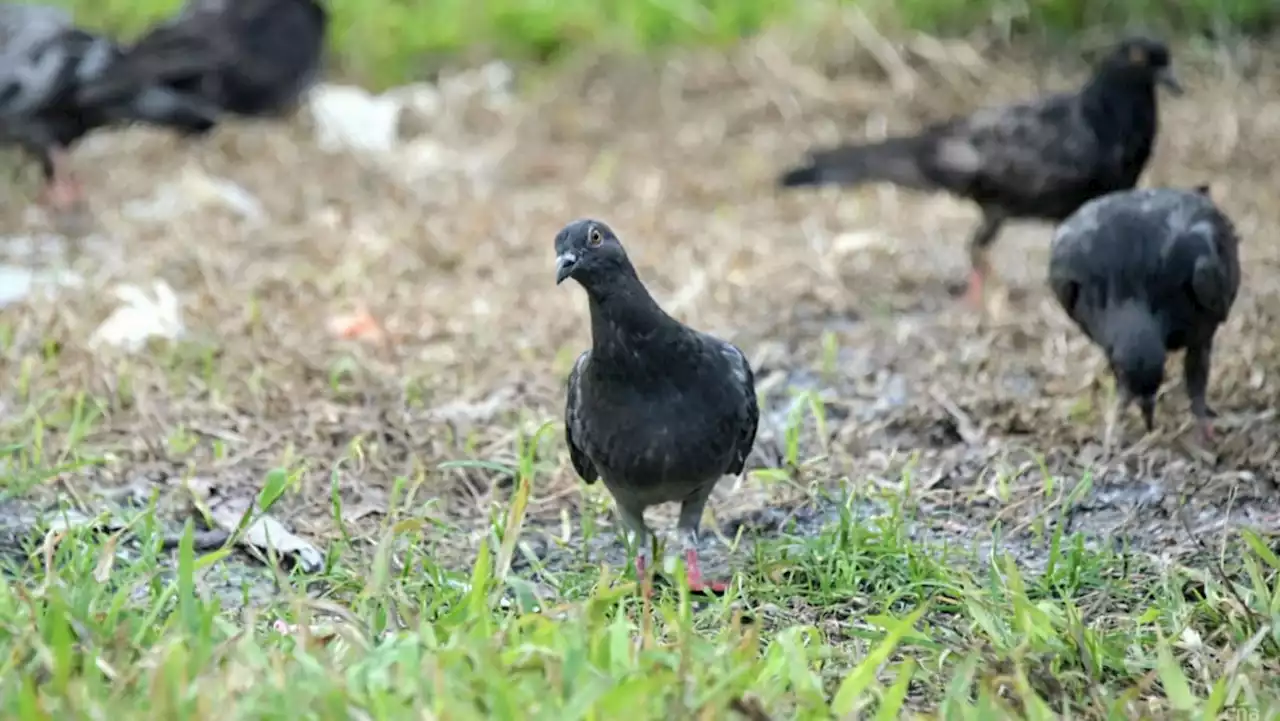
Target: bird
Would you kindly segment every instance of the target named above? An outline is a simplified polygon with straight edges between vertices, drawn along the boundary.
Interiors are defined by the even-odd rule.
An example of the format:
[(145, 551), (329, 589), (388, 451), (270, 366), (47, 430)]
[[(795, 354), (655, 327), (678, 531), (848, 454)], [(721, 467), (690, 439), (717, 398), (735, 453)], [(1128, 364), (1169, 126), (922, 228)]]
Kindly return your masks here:
[(677, 525), (690, 589), (696, 592), (722, 592), (727, 584), (704, 580), (698, 561), (698, 538), (701, 515), (715, 486), (724, 476), (740, 476), (754, 444), (759, 418), (753, 371), (744, 353), (734, 344), (688, 327), (665, 312), (645, 288), (615, 232), (602, 221), (586, 218), (568, 223), (555, 237), (556, 285), (573, 278), (587, 293), (591, 326), (592, 346), (578, 357), (567, 379), (564, 432), (573, 469), (589, 485), (602, 478), (636, 544), (635, 568), (646, 596), (652, 591), (645, 571), (651, 564), (650, 531), (643, 518), (647, 507), (669, 502), (681, 503)]
[[(276, 118), (287, 114), (319, 77), (330, 14), (318, 0), (190, 0), (175, 15), (151, 28), (126, 48), (126, 60), (118, 67), (116, 76), (126, 83), (131, 72), (143, 76), (152, 75), (151, 66), (170, 64), (194, 57), (200, 61), (188, 61), (186, 73), (167, 73), (167, 87), (195, 95), (218, 106), (224, 114), (245, 117)], [(108, 96), (114, 88), (102, 84), (96, 91)]]
[(218, 112), (212, 104), (170, 89), (157, 82), (170, 67), (158, 66), (152, 76), (115, 84), (119, 89), (109, 97), (86, 98), (96, 93), (95, 85), (109, 75), (122, 52), (115, 40), (76, 27), (70, 14), (60, 8), (9, 3), (0, 5), (0, 140), (21, 146), (39, 160), (44, 178), (43, 201), (57, 213), (76, 209), (83, 201), (83, 193), (69, 166), (69, 150), (79, 140), (96, 129), (132, 123), (141, 123), (190, 130), (212, 127)]
[(1006, 220), (1035, 219), (1059, 223), (1091, 198), (1135, 186), (1151, 154), (1158, 128), (1156, 85), (1161, 84), (1178, 96), (1184, 92), (1172, 69), (1169, 50), (1161, 40), (1135, 34), (1122, 39), (1102, 58), (1085, 84), (1076, 92), (1058, 93), (1011, 105), (990, 107), (930, 125), (917, 134), (896, 136), (880, 142), (842, 145), (811, 151), (807, 162), (780, 175), (776, 182), (783, 188), (832, 184), (851, 186), (880, 181), (924, 192), (944, 191), (977, 204), (982, 218), (967, 242), (971, 265), (966, 301), (980, 306), (991, 267), (988, 254)]
[(1115, 192), (1088, 202), (1056, 229), (1051, 245), (1047, 279), (1055, 297), (1078, 328), (1105, 353), (1117, 387), (1116, 402), (1107, 412), (1104, 447), (1110, 451), (1119, 415), (1136, 400), (1149, 433), (1154, 427), (1154, 403), (1164, 377), (1166, 354), (1185, 349), (1183, 364), (1186, 390), (1197, 427), (1205, 441), (1213, 440), (1212, 411), (1205, 400), (1215, 331), (1226, 320), (1240, 288), (1239, 239), (1233, 223), (1215, 203), (1207, 184), (1190, 188), (1149, 188)]

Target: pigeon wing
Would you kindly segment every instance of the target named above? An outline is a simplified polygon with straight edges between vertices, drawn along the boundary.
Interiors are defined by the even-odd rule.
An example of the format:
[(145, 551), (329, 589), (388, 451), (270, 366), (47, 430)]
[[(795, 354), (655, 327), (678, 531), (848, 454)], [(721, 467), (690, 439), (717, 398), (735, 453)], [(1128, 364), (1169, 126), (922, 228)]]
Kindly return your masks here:
[(590, 350), (583, 352), (577, 360), (568, 378), (564, 429), (571, 462), (578, 475), (588, 484), (594, 483), (600, 477), (597, 470), (582, 448), (576, 444), (575, 438), (582, 430), (582, 422), (580, 385), (583, 371), (590, 358)]
[(1086, 184), (1099, 172), (1099, 165), (1103, 162), (1096, 137), (1079, 111), (1078, 96), (1074, 94), (1057, 94), (1026, 103), (982, 110), (938, 129), (931, 161), (936, 174), (946, 179), (948, 186), (966, 190), (978, 198), (1034, 198), (1062, 190), (1067, 191)]
[(1052, 240), (1048, 273), (1049, 285), (1055, 297), (1071, 319), (1090, 338), (1096, 337), (1094, 331), (1100, 315), (1105, 311), (1097, 284), (1106, 282), (1094, 272), (1096, 248), (1103, 221), (1099, 216), (1108, 208), (1105, 202), (1097, 200), (1087, 203), (1057, 227)]
[(1196, 261), (1192, 272), (1191, 289), (1197, 304), (1210, 313), (1218, 323), (1225, 321), (1238, 292), (1240, 281), (1240, 268), (1238, 256), (1238, 236), (1232, 222), (1215, 208), (1208, 231), (1211, 237), (1210, 247), (1205, 249)]
[(747, 359), (740, 349), (729, 343), (723, 343), (723, 352), (730, 364), (730, 368), (736, 380), (740, 383), (743, 396), (742, 400), (744, 413), (735, 444), (733, 458), (727, 471), (727, 475), (740, 475), (752, 450), (758, 427), (759, 417), (758, 401), (754, 385), (754, 375)]

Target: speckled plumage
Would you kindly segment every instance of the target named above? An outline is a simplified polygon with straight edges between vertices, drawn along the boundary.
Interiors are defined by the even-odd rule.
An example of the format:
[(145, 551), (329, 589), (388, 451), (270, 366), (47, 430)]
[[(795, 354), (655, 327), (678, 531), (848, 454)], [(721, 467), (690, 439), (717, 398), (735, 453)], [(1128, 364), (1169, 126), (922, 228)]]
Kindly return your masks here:
[[(179, 73), (166, 73), (168, 87), (201, 97), (227, 113), (245, 116), (276, 116), (288, 111), (317, 78), (323, 58), (328, 12), (318, 0), (190, 0), (176, 16), (145, 33), (127, 50), (118, 75), (150, 75), (154, 67), (186, 62), (186, 69)], [(100, 91), (108, 95), (113, 88), (103, 87)]]
[(980, 286), (989, 269), (987, 254), (1006, 219), (1024, 218), (1060, 222), (1087, 201), (1113, 191), (1134, 188), (1148, 160), (1157, 134), (1158, 120), (1155, 83), (1162, 82), (1181, 92), (1169, 69), (1169, 54), (1162, 42), (1136, 37), (1123, 40), (1104, 58), (1082, 89), (1009, 106), (988, 108), (927, 127), (915, 135), (894, 137), (879, 143), (843, 145), (810, 153), (809, 162), (782, 175), (778, 183), (785, 187), (825, 184), (856, 185), (869, 182), (887, 182), (920, 190), (942, 190), (975, 202), (984, 216), (968, 242), (973, 267), (971, 298), (977, 300)]
[[(96, 129), (126, 123), (142, 123), (190, 130), (211, 127), (217, 110), (208, 104), (162, 86), (152, 78), (137, 78), (124, 81), (112, 77), (122, 56), (119, 46), (109, 38), (75, 28), (70, 15), (60, 8), (11, 4), (0, 6), (0, 117), (0, 134), (6, 141), (17, 143), (39, 158), (46, 180), (52, 186), (66, 171), (60, 172), (60, 158), (76, 141)], [(108, 97), (98, 97), (95, 88), (108, 79), (120, 89)]]
[(1240, 287), (1239, 241), (1231, 220), (1214, 204), (1206, 186), (1189, 190), (1162, 188), (1116, 192), (1085, 204), (1056, 230), (1052, 245), (1047, 278), (1056, 298), (1079, 328), (1104, 351), (1117, 378), (1119, 402), (1108, 421), (1109, 443), (1115, 414), (1132, 400), (1139, 401), (1149, 430), (1153, 424), (1153, 402), (1163, 378), (1166, 352), (1185, 349), (1184, 374), (1192, 411), (1207, 436), (1211, 412), (1205, 399), (1214, 334), (1227, 317)]
[(593, 347), (580, 355), (568, 378), (564, 432), (574, 468), (588, 484), (602, 478), (638, 543), (637, 570), (643, 575), (649, 552), (648, 530), (642, 516), (647, 507), (671, 501), (682, 503), (678, 525), (684, 543), (691, 587), (702, 588), (696, 557), (697, 534), (702, 511), (717, 482), (724, 476), (741, 474), (754, 441), (759, 417), (752, 370), (743, 353), (734, 345), (687, 327), (664, 312), (645, 289), (613, 231), (599, 220), (579, 220), (566, 226), (556, 237), (557, 283), (571, 277), (587, 291), (590, 309)]

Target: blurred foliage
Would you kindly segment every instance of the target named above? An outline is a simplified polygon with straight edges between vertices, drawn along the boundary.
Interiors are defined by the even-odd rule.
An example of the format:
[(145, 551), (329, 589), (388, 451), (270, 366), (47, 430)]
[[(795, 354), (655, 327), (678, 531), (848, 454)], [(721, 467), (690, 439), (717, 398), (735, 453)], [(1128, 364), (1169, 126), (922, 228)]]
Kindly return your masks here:
[[(588, 47), (628, 51), (675, 45), (728, 43), (771, 25), (823, 14), (841, 6), (861, 5), (873, 16), (893, 25), (942, 34), (965, 32), (986, 25), (1012, 35), (1071, 32), (1089, 27), (1139, 25), (1187, 33), (1267, 33), (1280, 17), (1280, 4), (1274, 0), (799, 0), (787, 3), (766, 0), (498, 0), (330, 0), (335, 63), (345, 71), (384, 84), (422, 76), (442, 57), (477, 55), (539, 61), (552, 60), (575, 48)], [(176, 9), (181, 0), (52, 0), (74, 8), (80, 23), (128, 35)]]

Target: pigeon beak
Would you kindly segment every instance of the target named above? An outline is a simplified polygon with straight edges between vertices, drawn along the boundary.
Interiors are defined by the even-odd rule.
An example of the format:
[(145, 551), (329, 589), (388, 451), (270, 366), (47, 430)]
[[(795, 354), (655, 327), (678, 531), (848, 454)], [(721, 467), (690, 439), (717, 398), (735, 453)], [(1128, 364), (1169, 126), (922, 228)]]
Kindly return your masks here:
[(567, 251), (557, 256), (556, 261), (556, 285), (561, 284), (565, 279), (569, 277), (575, 268), (578, 260), (577, 256), (571, 251)]
[(1182, 86), (1174, 74), (1171, 68), (1165, 67), (1157, 71), (1156, 76), (1156, 81), (1167, 88), (1173, 95), (1178, 96), (1183, 94), (1184, 90)]
[(1146, 396), (1138, 399), (1138, 403), (1146, 426), (1147, 432), (1153, 431), (1154, 427), (1154, 412), (1155, 400), (1154, 396)]

